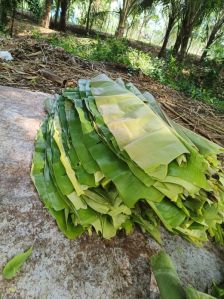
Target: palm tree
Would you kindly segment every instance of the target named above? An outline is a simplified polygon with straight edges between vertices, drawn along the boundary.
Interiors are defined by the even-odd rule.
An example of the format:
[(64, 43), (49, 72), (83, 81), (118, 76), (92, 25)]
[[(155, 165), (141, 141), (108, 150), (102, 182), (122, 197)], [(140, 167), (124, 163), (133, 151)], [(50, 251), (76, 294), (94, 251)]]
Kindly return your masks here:
[(162, 46), (160, 51), (158, 55), (158, 57), (162, 57), (165, 55), (166, 49), (170, 35), (171, 32), (173, 28), (180, 16), (181, 5), (181, 1), (171, 0), (163, 0), (163, 3), (165, 7), (165, 10), (168, 10), (168, 23), (164, 38)]
[(207, 42), (204, 50), (201, 56), (201, 61), (205, 60), (207, 53), (209, 49), (214, 43), (217, 40), (224, 34), (224, 5), (222, 9), (217, 11), (215, 17), (215, 21), (213, 27), (212, 27), (209, 35), (208, 36)]
[(127, 23), (128, 16), (136, 12), (140, 12), (139, 13), (145, 10), (150, 8), (155, 0), (122, 0), (121, 6), (119, 9), (119, 21), (117, 29), (115, 33), (115, 36), (120, 37), (120, 38), (124, 36), (124, 33)]

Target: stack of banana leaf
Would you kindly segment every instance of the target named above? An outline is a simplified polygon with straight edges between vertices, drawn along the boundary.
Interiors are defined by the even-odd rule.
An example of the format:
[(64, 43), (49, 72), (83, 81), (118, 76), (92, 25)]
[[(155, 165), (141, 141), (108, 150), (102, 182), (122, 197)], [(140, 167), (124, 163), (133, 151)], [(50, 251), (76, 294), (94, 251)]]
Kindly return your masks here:
[(224, 175), (217, 156), (223, 151), (221, 147), (172, 121), (167, 117), (153, 97), (148, 93), (143, 94), (131, 83), (126, 84), (120, 79), (113, 81), (105, 75), (100, 75), (90, 80), (79, 80), (77, 88), (65, 90), (54, 102), (47, 101), (48, 115), (42, 124), (36, 138), (31, 175), (40, 197), (45, 206), (56, 221), (60, 229), (68, 238), (73, 239), (88, 231), (90, 235), (94, 231), (107, 239), (115, 236), (118, 230), (123, 230), (128, 234), (132, 232), (135, 224), (144, 232), (148, 232), (156, 241), (161, 242), (159, 227), (160, 222), (170, 232), (180, 235), (200, 246), (209, 236), (224, 244)]

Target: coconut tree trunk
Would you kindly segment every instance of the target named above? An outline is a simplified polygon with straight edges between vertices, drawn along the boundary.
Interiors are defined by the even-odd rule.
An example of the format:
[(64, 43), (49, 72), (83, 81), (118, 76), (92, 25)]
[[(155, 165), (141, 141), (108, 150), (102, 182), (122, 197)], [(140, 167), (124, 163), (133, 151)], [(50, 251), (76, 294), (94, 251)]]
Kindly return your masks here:
[(120, 8), (119, 15), (119, 21), (117, 29), (115, 33), (115, 36), (119, 38), (122, 38), (124, 35), (124, 33), (127, 21), (128, 15), (132, 6), (135, 2), (136, 1), (128, 0), (123, 0), (122, 3), (122, 7)]
[(178, 31), (175, 43), (173, 49), (173, 54), (175, 57), (178, 53), (181, 43), (182, 38), (181, 34), (182, 34), (181, 30), (178, 30)]
[[(179, 51), (179, 53), (178, 58), (181, 60), (183, 60), (185, 56), (189, 40), (191, 36), (193, 29), (193, 24), (190, 19), (189, 16), (186, 16), (181, 25), (181, 27), (178, 33), (175, 44), (173, 49), (173, 53), (176, 57)], [(180, 53), (179, 50), (179, 48), (180, 49)]]
[(175, 23), (175, 18), (170, 17), (169, 20), (167, 28), (164, 39), (163, 44), (159, 53), (158, 56), (160, 58), (165, 56), (166, 49), (170, 34), (172, 30)]
[[(137, 40), (140, 40), (142, 33), (144, 27), (145, 29), (147, 22), (147, 18), (145, 12), (144, 14), (143, 21), (140, 27), (140, 31), (139, 29)], [(133, 20), (134, 22), (134, 19)]]
[(207, 52), (210, 47), (213, 43), (215, 39), (215, 34), (212, 32), (207, 42), (204, 50), (201, 56), (200, 61), (204, 61), (207, 55)]
[(185, 8), (183, 10), (183, 15), (181, 25), (181, 29), (178, 35), (178, 37), (176, 43), (174, 47), (174, 54), (178, 54), (178, 50), (180, 47), (180, 52), (178, 56), (179, 60), (183, 60), (185, 57), (187, 52), (189, 40), (191, 37), (193, 30), (195, 27), (200, 25), (204, 18), (206, 14), (207, 10), (207, 2), (205, 1), (187, 0), (185, 4)]
[(61, 31), (65, 31), (66, 29), (66, 21), (68, 6), (68, 0), (61, 0), (61, 12), (60, 21), (60, 25), (59, 27)]
[(43, 15), (41, 25), (45, 28), (49, 28), (50, 24), (50, 20), (51, 6), (51, 0), (45, 0), (45, 6)]
[(89, 4), (88, 9), (86, 23), (86, 34), (89, 34), (90, 26), (90, 18), (91, 8), (93, 1), (94, 0), (89, 0)]
[(207, 55), (208, 50), (213, 43), (214, 43), (217, 38), (217, 34), (222, 26), (224, 25), (224, 15), (215, 25), (212, 30), (205, 47), (200, 59), (201, 62), (204, 61)]
[(122, 11), (120, 11), (119, 23), (116, 31), (115, 34), (116, 37), (121, 38), (124, 36), (125, 27), (127, 20), (127, 15)]
[[(131, 21), (131, 23), (127, 28), (125, 36), (125, 38), (128, 38), (128, 35), (131, 30), (132, 29), (135, 18), (134, 16)], [(129, 35), (129, 37), (130, 37), (130, 36)]]
[(54, 23), (55, 28), (57, 28), (58, 24), (59, 11), (61, 4), (61, 0), (57, 0), (56, 9)]
[(179, 56), (179, 60), (181, 61), (185, 58), (187, 50), (190, 37), (191, 37), (192, 31), (193, 28), (185, 28), (185, 30), (184, 30), (181, 42), (181, 46)]

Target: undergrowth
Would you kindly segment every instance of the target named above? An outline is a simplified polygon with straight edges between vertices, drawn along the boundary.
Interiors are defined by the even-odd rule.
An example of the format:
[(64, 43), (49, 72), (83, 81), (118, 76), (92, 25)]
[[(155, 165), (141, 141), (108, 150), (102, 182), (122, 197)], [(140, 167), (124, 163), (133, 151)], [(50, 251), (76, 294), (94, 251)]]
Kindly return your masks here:
[[(110, 38), (103, 40), (99, 38), (79, 38), (74, 36), (54, 34), (44, 38), (51, 44), (62, 47), (68, 52), (85, 59), (100, 61), (106, 61), (124, 64), (133, 69), (139, 69), (145, 74), (162, 83), (171, 87), (176, 90), (184, 92), (188, 96), (197, 100), (203, 101), (214, 106), (218, 109), (224, 111), (224, 94), (223, 89), (218, 83), (219, 71), (207, 63), (200, 68), (200, 71), (202, 68), (202, 74), (199, 73), (199, 68), (195, 68), (192, 64), (181, 63), (169, 54), (165, 60), (164, 60), (153, 57), (150, 53), (146, 53), (129, 47), (126, 39), (120, 39)], [(38, 32), (33, 32), (33, 36), (36, 38), (43, 38)]]

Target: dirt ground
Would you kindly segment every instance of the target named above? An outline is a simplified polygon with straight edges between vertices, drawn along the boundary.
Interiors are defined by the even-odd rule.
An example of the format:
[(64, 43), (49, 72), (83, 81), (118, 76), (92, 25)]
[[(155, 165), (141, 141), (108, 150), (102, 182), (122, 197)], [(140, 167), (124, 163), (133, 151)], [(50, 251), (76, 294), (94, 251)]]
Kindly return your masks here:
[(22, 36), (12, 39), (7, 39), (1, 38), (0, 46), (0, 50), (9, 50), (14, 58), (11, 62), (0, 61), (0, 84), (3, 85), (38, 91), (54, 94), (59, 93), (64, 86), (75, 85), (78, 79), (83, 78), (89, 78), (100, 73), (105, 73), (112, 78), (122, 77), (124, 80), (133, 82), (141, 91), (148, 91), (152, 93), (161, 104), (163, 108), (172, 119), (176, 121), (221, 145), (224, 145), (224, 115), (217, 111), (211, 106), (187, 97), (182, 93), (174, 90), (155, 81), (138, 71), (134, 72), (119, 64), (90, 61), (74, 56), (66, 52), (61, 48), (52, 46), (45, 42), (35, 40), (33, 37)]

